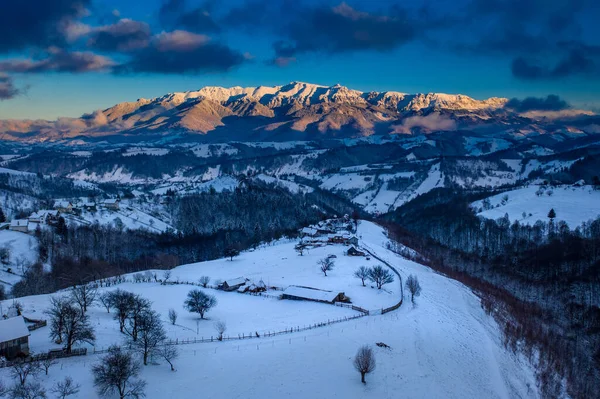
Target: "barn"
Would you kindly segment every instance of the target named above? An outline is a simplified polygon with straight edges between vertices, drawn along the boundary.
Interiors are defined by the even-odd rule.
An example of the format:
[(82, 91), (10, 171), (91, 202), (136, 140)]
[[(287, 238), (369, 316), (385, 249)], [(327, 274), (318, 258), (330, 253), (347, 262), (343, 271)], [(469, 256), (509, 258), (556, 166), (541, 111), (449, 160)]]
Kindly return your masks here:
[(221, 285), (220, 284), (220, 288), (226, 291), (233, 291), (237, 290), (244, 285), (245, 285), (248, 280), (242, 277), (238, 277), (238, 278), (231, 279), (223, 281)]
[(329, 291), (309, 287), (299, 286), (288, 286), (283, 292), (281, 297), (282, 299), (299, 300), (304, 300), (328, 303), (343, 302), (348, 300), (343, 292)]
[(30, 333), (25, 323), (23, 316), (8, 318), (9, 319), (0, 320), (0, 357), (4, 357), (10, 360), (20, 356), (29, 356), (29, 339)]

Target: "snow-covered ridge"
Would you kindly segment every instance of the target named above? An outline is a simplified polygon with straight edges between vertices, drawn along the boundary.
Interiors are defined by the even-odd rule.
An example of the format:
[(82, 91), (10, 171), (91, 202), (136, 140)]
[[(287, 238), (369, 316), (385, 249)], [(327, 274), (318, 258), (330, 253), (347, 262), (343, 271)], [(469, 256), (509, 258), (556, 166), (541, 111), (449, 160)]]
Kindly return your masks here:
[(307, 106), (322, 103), (351, 104), (369, 104), (385, 108), (401, 111), (417, 111), (426, 109), (469, 110), (495, 109), (503, 107), (508, 100), (504, 98), (493, 97), (485, 100), (477, 100), (462, 94), (428, 93), (408, 94), (394, 91), (376, 92), (364, 92), (356, 90), (337, 84), (333, 86), (325, 86), (301, 82), (292, 82), (286, 85), (280, 86), (241, 87), (237, 86), (228, 88), (215, 86), (208, 86), (195, 91), (179, 92), (170, 93), (150, 100), (140, 99), (141, 103), (171, 103), (179, 105), (191, 99), (201, 98), (224, 104), (240, 101), (251, 101), (258, 102), (270, 108), (278, 107), (294, 103)]

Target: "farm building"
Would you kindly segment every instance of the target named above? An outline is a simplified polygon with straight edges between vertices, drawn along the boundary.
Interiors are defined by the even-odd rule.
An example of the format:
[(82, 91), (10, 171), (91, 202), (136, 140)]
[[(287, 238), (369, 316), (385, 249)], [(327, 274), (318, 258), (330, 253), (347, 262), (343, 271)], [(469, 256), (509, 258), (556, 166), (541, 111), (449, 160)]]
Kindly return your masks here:
[(30, 333), (22, 316), (18, 316), (2, 320), (0, 320), (0, 357), (5, 357), (10, 360), (17, 357), (29, 355), (29, 337)]
[(58, 222), (60, 215), (60, 211), (56, 210), (42, 210), (35, 212), (29, 216), (28, 220), (33, 223), (52, 224)]
[(347, 252), (347, 255), (350, 256), (365, 256), (367, 255), (363, 252), (358, 250), (354, 247), (350, 247)]
[(343, 292), (327, 291), (314, 288), (299, 286), (289, 286), (282, 292), (282, 299), (301, 300), (305, 300), (329, 303), (333, 304), (335, 302), (342, 302), (346, 300), (346, 296)]
[(54, 203), (54, 208), (62, 213), (71, 213), (73, 209), (73, 206), (71, 202), (64, 200), (59, 200)]
[(11, 221), (10, 226), (10, 230), (15, 231), (26, 233), (28, 233), (28, 229), (29, 221), (26, 219), (15, 219)]
[(319, 234), (317, 229), (310, 227), (305, 227), (301, 229), (301, 237), (315, 237)]
[(244, 285), (245, 285), (248, 280), (242, 277), (237, 277), (239, 278), (230, 279), (222, 282), (220, 286), (220, 288), (226, 291), (233, 291), (237, 290)]
[(115, 210), (119, 210), (119, 206), (120, 200), (118, 199), (108, 199), (103, 202), (103, 206), (108, 209)]

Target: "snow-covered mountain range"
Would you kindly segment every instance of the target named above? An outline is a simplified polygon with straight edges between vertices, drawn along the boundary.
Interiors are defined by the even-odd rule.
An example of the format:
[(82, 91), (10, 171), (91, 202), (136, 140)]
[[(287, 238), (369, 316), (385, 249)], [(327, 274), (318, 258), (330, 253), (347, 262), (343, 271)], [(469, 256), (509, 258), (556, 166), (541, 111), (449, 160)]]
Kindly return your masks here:
[[(581, 121), (581, 117), (594, 118), (589, 112), (571, 110), (567, 113), (554, 113), (551, 117), (543, 113), (520, 113), (508, 106), (509, 99), (493, 97), (485, 100), (477, 100), (461, 94), (454, 95), (437, 93), (409, 94), (391, 91), (379, 92), (363, 92), (338, 85), (328, 87), (308, 83), (294, 82), (283, 86), (237, 87), (205, 87), (196, 91), (170, 93), (153, 99), (139, 99), (134, 102), (126, 102), (76, 118), (60, 118), (56, 121), (26, 120), (0, 120), (0, 140), (39, 142), (78, 138), (89, 139), (112, 136), (127, 140), (144, 139), (155, 136), (163, 138), (189, 134), (200, 135), (209, 141), (249, 141), (272, 140), (276, 141), (358, 137), (380, 134), (400, 133), (405, 134), (441, 131), (470, 130), (509, 134), (546, 133), (561, 129), (583, 133), (595, 133), (593, 120)], [(557, 118), (568, 116), (568, 124), (563, 119), (557, 126)]]

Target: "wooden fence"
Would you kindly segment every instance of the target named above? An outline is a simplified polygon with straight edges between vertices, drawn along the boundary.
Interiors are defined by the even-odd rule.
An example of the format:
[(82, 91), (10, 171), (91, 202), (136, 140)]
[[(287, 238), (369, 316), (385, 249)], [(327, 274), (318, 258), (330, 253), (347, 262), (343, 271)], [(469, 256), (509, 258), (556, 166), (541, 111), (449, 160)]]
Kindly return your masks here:
[(10, 367), (16, 364), (21, 361), (29, 362), (38, 361), (42, 361), (48, 359), (56, 359), (87, 355), (87, 348), (77, 348), (68, 353), (63, 350), (55, 350), (30, 356), (22, 360), (4, 361), (0, 361), (0, 368)]
[[(243, 333), (236, 336), (224, 336), (221, 340), (216, 336), (196, 338), (198, 337), (170, 340), (165, 341), (162, 345), (181, 345), (205, 343), (210, 343), (222, 341), (231, 341), (266, 338), (287, 334), (295, 333), (319, 328), (364, 317), (366, 314), (362, 313), (354, 316), (340, 318), (303, 326), (292, 327), (277, 331), (269, 331), (260, 333), (256, 332), (251, 332), (247, 334)], [(89, 353), (94, 354), (101, 354), (106, 353), (110, 350), (107, 348), (97, 349), (95, 348)], [(116, 346), (122, 349), (131, 349), (131, 346)]]
[[(376, 255), (371, 251), (364, 247), (360, 247), (360, 248), (379, 261), (384, 264), (388, 267), (396, 274), (398, 278), (400, 283), (400, 287), (401, 297), (399, 302), (392, 306), (381, 310), (380, 314), (384, 314), (395, 310), (399, 308), (403, 303), (403, 296), (404, 298), (403, 289), (403, 283), (402, 278), (400, 274), (397, 269), (393, 267), (390, 263), (381, 258)], [(375, 312), (371, 312), (372, 314)]]

